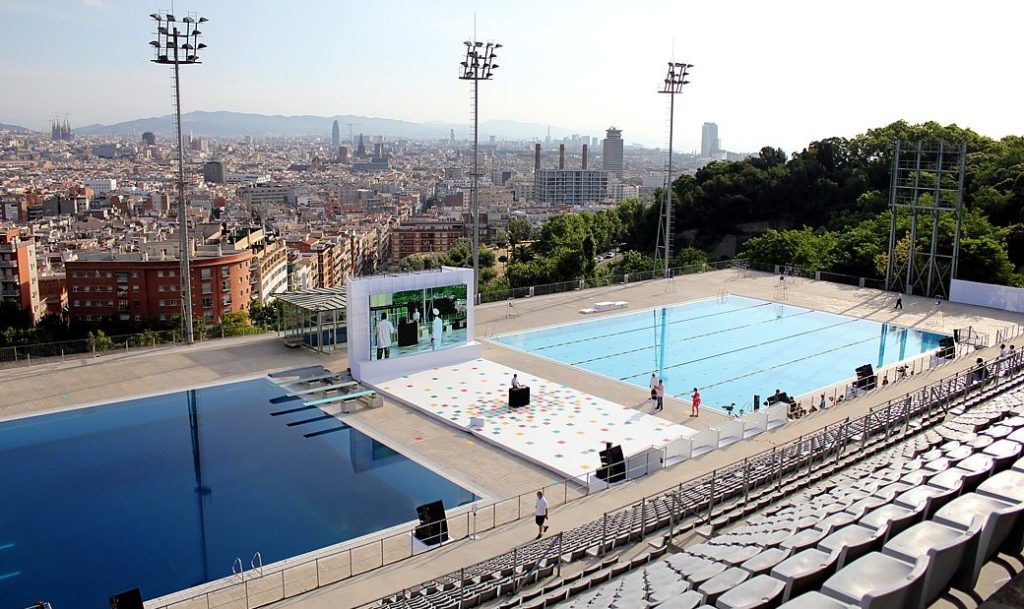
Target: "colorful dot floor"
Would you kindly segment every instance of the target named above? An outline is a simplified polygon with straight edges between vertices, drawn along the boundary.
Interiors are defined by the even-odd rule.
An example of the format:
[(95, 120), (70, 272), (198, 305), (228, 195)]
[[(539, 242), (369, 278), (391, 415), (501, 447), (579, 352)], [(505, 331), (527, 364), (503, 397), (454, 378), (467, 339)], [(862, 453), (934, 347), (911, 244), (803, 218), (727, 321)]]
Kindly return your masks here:
[(520, 382), (531, 387), (531, 402), (529, 406), (510, 411), (508, 407), (508, 390), (514, 370), (489, 360), (477, 359), (460, 364), (431, 369), (389, 380), (375, 383), (381, 391), (405, 403), (425, 411), (463, 429), (469, 429), (471, 416), (483, 419), (485, 425), (472, 431), (479, 436), (527, 459), (543, 465), (565, 476), (586, 480), (588, 474), (601, 466), (599, 452), (606, 442), (621, 445), (627, 457), (653, 447), (659, 448), (678, 438), (692, 436), (696, 430), (527, 374), (519, 373)]

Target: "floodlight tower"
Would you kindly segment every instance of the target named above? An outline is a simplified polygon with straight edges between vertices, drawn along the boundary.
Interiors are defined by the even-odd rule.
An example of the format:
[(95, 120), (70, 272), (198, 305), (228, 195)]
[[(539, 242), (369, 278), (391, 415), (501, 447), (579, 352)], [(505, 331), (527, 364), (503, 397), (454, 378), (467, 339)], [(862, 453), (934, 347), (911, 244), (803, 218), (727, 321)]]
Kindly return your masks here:
[(690, 83), (687, 79), (688, 71), (694, 65), (685, 63), (673, 62), (668, 62), (668, 71), (663, 86), (659, 93), (670, 94), (670, 113), (666, 186), (665, 190), (661, 222), (659, 222), (659, 233), (663, 227), (664, 267), (664, 277), (668, 278), (671, 254), (672, 220), (672, 179), (674, 116), (674, 98), (676, 93), (682, 93), (683, 86)]
[(473, 80), (473, 100), (474, 138), (473, 151), (474, 155), (471, 188), (471, 221), (473, 225), (472, 232), (472, 254), (474, 274), (474, 281), (479, 282), (479, 202), (478, 195), (479, 161), (478, 150), (479, 84), (480, 80), (491, 80), (494, 71), (500, 66), (493, 61), (497, 58), (495, 51), (503, 46), (497, 43), (485, 43), (474, 41), (464, 41), (466, 48), (466, 58), (461, 64), (460, 80)]
[(178, 21), (172, 13), (154, 13), (150, 15), (157, 25), (156, 40), (149, 42), (155, 52), (154, 63), (173, 66), (173, 92), (175, 100), (175, 124), (178, 153), (178, 203), (177, 207), (178, 219), (181, 298), (185, 341), (189, 344), (194, 342), (190, 261), (187, 219), (187, 206), (185, 198), (185, 182), (181, 117), (180, 66), (200, 63), (198, 53), (207, 46), (198, 41), (201, 33), (197, 26), (208, 21), (205, 17), (200, 17), (190, 14)]

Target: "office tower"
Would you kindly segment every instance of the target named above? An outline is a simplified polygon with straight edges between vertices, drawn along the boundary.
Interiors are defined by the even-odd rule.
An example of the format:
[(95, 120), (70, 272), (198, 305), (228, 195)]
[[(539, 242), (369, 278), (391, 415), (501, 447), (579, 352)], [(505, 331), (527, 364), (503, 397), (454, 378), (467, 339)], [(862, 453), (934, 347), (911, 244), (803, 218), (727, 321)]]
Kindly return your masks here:
[(338, 120), (334, 120), (332, 128), (332, 148), (336, 150), (340, 147), (340, 125)]
[(144, 132), (142, 135), (142, 141), (146, 146), (151, 146), (156, 144), (156, 135), (152, 132)]
[(449, 144), (454, 145), (456, 141), (454, 129), (450, 129), (450, 137)]
[(701, 156), (706, 158), (711, 157), (715, 154), (720, 151), (720, 145), (718, 137), (718, 124), (705, 122), (702, 129), (701, 148)]
[(621, 178), (623, 173), (623, 141), (621, 135), (621, 131), (613, 126), (606, 130), (606, 139), (604, 140), (602, 166), (604, 170)]
[(541, 144), (536, 142), (535, 147), (535, 171), (539, 171), (541, 168)]
[(203, 173), (204, 181), (208, 183), (225, 183), (225, 171), (224, 164), (220, 161), (212, 160), (205, 163), (203, 169)]
[(585, 170), (588, 169), (588, 144), (582, 144), (582, 154), (581, 169)]
[(559, 144), (559, 169), (565, 169), (565, 144)]

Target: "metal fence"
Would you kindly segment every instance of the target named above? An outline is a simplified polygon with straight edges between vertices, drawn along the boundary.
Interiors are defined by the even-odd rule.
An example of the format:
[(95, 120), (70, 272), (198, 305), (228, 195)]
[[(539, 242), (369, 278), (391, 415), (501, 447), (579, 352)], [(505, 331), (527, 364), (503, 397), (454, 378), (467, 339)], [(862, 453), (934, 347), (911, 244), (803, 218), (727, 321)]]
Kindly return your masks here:
[[(57, 342), (0, 347), (0, 369), (44, 363), (60, 360), (81, 359), (116, 353), (129, 353), (161, 347), (184, 344), (180, 333), (176, 331), (150, 331), (136, 334), (105, 336)], [(228, 335), (223, 327), (218, 326), (195, 334), (197, 342), (230, 338), (235, 334)], [(268, 332), (258, 327), (251, 327), (251, 331), (244, 334), (260, 334)]]

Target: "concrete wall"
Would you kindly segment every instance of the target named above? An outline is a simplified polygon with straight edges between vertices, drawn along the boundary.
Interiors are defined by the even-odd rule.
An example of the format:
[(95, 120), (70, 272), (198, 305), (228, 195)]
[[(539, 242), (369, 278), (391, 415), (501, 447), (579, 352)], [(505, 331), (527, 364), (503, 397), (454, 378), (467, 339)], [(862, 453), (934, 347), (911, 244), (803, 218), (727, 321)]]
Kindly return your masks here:
[(949, 301), (960, 303), (994, 308), (1019, 313), (1024, 313), (1024, 289), (1006, 286), (952, 279)]

